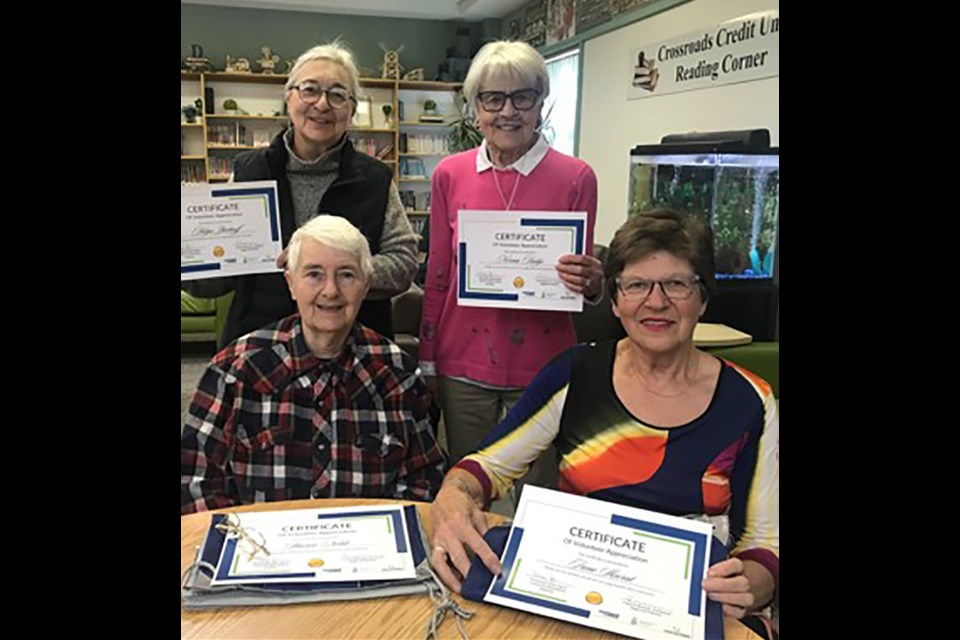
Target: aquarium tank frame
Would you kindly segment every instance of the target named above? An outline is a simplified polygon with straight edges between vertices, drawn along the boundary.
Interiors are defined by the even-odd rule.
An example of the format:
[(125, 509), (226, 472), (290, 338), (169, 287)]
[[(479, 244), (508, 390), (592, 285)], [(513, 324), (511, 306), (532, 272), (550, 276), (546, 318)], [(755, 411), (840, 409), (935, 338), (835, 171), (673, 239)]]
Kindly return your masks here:
[[(779, 270), (780, 254), (779, 231), (779, 147), (770, 147), (770, 132), (766, 128), (738, 131), (702, 132), (665, 135), (659, 144), (637, 145), (630, 152), (630, 214), (635, 215), (635, 181), (634, 168), (641, 165), (638, 158), (656, 156), (660, 166), (680, 166), (725, 167), (729, 166), (760, 167), (773, 166), (773, 157), (777, 171), (775, 203), (770, 191), (765, 196), (765, 202), (775, 209), (775, 222), (772, 267), (766, 266), (757, 273), (745, 268), (744, 275), (718, 274), (716, 292), (708, 305), (703, 321), (723, 323), (749, 333), (758, 341), (779, 340)], [(716, 194), (714, 189), (704, 210), (694, 209), (707, 217), (716, 234), (722, 236), (723, 230), (716, 229)], [(759, 258), (753, 254), (760, 244), (750, 248), (750, 259), (755, 262)], [(716, 255), (715, 259), (718, 265), (725, 263), (724, 256)], [(758, 232), (756, 227), (748, 243), (752, 243)], [(769, 233), (764, 233), (766, 244), (769, 250)], [(716, 248), (718, 252), (723, 248), (718, 241)], [(670, 156), (678, 156), (672, 163)], [(765, 212), (768, 219), (773, 212)], [(739, 236), (742, 244), (743, 232)]]

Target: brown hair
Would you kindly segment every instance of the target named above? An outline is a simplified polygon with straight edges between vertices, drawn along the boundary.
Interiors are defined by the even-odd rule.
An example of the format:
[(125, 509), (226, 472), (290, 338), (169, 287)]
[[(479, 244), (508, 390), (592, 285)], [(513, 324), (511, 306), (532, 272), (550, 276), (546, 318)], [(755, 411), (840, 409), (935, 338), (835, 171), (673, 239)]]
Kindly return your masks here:
[(715, 288), (714, 242), (712, 230), (698, 218), (667, 208), (657, 208), (631, 217), (618, 229), (610, 246), (604, 269), (608, 290), (612, 300), (616, 300), (618, 292), (616, 280), (626, 266), (659, 251), (663, 251), (689, 262), (700, 279), (700, 289), (702, 300), (706, 303)]

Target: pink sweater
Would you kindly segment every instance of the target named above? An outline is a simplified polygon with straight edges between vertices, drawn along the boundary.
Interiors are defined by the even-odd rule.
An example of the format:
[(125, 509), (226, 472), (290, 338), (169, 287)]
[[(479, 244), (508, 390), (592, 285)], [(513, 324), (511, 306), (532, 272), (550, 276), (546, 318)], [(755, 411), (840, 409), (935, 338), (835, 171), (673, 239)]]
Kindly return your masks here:
[(459, 210), (502, 210), (513, 194), (512, 211), (586, 211), (588, 215), (586, 246), (592, 252), (597, 196), (597, 182), (593, 170), (584, 162), (551, 149), (529, 175), (523, 177), (515, 171), (497, 172), (502, 196), (494, 183), (493, 169), (476, 173), (476, 149), (444, 158), (433, 173), (430, 224), (430, 247), (420, 339), (420, 359), (435, 366), (437, 375), (461, 377), (492, 385), (507, 387), (525, 387), (550, 359), (577, 342), (569, 313), (557, 312), (464, 307), (457, 304), (457, 215)]

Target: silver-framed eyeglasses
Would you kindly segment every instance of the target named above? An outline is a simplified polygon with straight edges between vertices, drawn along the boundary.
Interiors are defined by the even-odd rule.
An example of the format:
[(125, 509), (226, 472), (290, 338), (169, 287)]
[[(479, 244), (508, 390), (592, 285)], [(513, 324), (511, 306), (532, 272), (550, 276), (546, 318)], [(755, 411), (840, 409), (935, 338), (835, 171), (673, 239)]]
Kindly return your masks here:
[(521, 111), (525, 111), (534, 107), (540, 96), (540, 91), (532, 88), (526, 88), (507, 93), (499, 91), (482, 91), (477, 94), (480, 105), (483, 110), (491, 113), (501, 111), (505, 105), (508, 98), (516, 110)]
[(357, 101), (346, 88), (337, 85), (325, 88), (313, 81), (305, 81), (291, 87), (292, 89), (296, 89), (301, 100), (308, 104), (314, 104), (319, 101), (320, 97), (325, 95), (327, 103), (331, 108), (338, 109), (344, 108), (350, 101)]
[(697, 274), (688, 276), (678, 276), (657, 280), (617, 277), (615, 281), (619, 291), (627, 299), (633, 301), (644, 301), (649, 297), (655, 286), (659, 285), (661, 291), (665, 297), (671, 300), (685, 300), (690, 298), (696, 290), (701, 279)]

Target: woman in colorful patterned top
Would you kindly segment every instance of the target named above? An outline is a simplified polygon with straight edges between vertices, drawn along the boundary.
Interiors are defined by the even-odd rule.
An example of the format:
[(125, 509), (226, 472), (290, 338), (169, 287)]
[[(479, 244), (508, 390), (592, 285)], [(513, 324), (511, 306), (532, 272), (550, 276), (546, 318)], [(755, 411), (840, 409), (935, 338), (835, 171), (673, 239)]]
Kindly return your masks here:
[(731, 547), (731, 558), (711, 567), (703, 586), (710, 598), (723, 604), (725, 614), (738, 617), (767, 605), (774, 596), (779, 576), (779, 423), (776, 404), (768, 384), (754, 375), (695, 348), (692, 334), (715, 283), (711, 231), (701, 222), (664, 209), (632, 217), (615, 235), (605, 270), (614, 311), (628, 333), (624, 340), (578, 346), (558, 356), (540, 372), (502, 424), (484, 440), (478, 452), (465, 458), (449, 472), (433, 507), (435, 531), (431, 561), (442, 579), (457, 590), (469, 567), (468, 550), (473, 550), (496, 575), (502, 567), (482, 538), (485, 526), (481, 511), (491, 500), (501, 498), (546, 446), (555, 444), (559, 456), (560, 490), (675, 515), (706, 517), (716, 525), (717, 537)]

